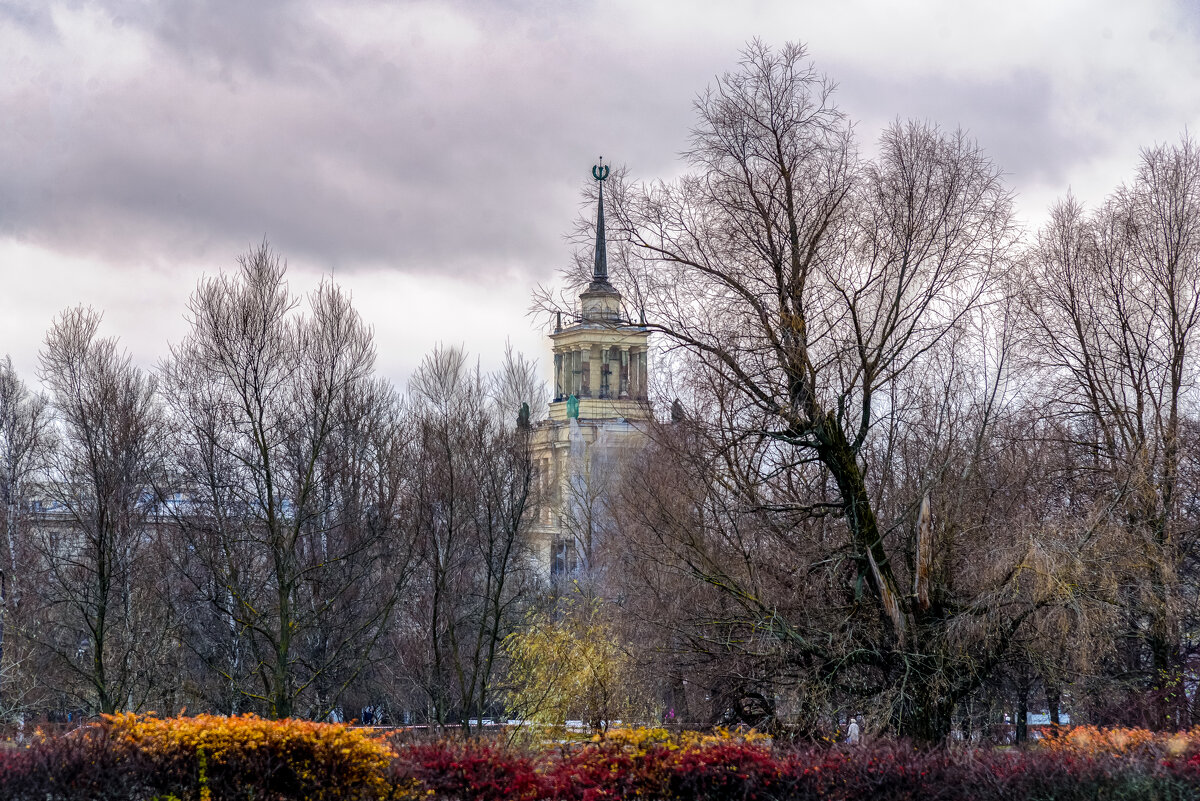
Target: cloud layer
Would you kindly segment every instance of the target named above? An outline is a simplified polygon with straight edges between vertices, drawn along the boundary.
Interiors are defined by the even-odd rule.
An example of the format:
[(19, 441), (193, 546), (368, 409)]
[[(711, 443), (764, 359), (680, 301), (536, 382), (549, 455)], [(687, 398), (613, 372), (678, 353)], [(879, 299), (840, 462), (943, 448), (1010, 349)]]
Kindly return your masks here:
[(897, 117), (918, 117), (967, 128), (1008, 172), (1025, 216), (1036, 224), (1050, 200), (1070, 189), (1094, 202), (1132, 172), (1139, 147), (1176, 137), (1200, 115), (1200, 63), (1196, 14), (1185, 3), (974, 3), (662, 2), (334, 2), (199, 0), (42, 3), (0, 2), (0, 265), (8, 291), (0, 296), (0, 333), (19, 364), (30, 364), (50, 308), (82, 301), (103, 305), (137, 355), (165, 352), (165, 340), (178, 334), (182, 300), (199, 275), (232, 265), (233, 256), (266, 235), (306, 280), (332, 270), (356, 284), (359, 297), (386, 289), (402, 295), (372, 303), (414, 321), (414, 331), (393, 330), (379, 319), (385, 366), (402, 376), (433, 341), (486, 340), (484, 324), (509, 319), (519, 347), (542, 347), (523, 314), (528, 289), (568, 260), (563, 234), (569, 230), (590, 165), (601, 152), (645, 179), (673, 175), (692, 120), (691, 101), (719, 73), (732, 68), (746, 39), (806, 41), (818, 65), (840, 83), (839, 96), (868, 151), (879, 129)]

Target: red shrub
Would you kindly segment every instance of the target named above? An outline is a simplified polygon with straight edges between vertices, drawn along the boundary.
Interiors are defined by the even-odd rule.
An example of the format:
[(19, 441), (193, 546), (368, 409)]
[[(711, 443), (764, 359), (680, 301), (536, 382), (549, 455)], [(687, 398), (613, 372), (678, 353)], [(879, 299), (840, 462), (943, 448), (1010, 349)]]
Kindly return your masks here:
[(390, 769), (390, 779), (395, 792), (415, 791), (419, 795), (437, 799), (456, 799), (476, 801), (499, 801), (504, 798), (519, 801), (533, 801), (547, 796), (543, 777), (536, 772), (533, 761), (526, 755), (511, 749), (504, 749), (488, 743), (442, 741), (437, 743), (402, 746)]
[(164, 771), (152, 755), (139, 751), (129, 752), (115, 743), (107, 730), (100, 727), (88, 727), (38, 742), (28, 748), (0, 748), (0, 799), (62, 801), (138, 801), (152, 798), (159, 794)]
[(761, 745), (734, 741), (702, 748), (686, 748), (675, 752), (670, 760), (670, 773), (667, 798), (701, 798), (716, 801), (753, 801), (777, 798), (784, 785), (784, 762), (773, 756), (769, 748)]
[(567, 801), (604, 801), (639, 797), (666, 798), (661, 760), (656, 749), (652, 749), (649, 757), (644, 753), (635, 753), (609, 744), (599, 745), (588, 745), (567, 755), (552, 765), (546, 779), (551, 798)]

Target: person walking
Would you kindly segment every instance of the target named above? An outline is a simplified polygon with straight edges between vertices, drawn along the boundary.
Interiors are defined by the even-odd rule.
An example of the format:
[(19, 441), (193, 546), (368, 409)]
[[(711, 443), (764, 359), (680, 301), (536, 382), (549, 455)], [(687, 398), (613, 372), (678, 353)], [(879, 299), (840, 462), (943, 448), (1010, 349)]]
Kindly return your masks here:
[(849, 744), (858, 744), (860, 741), (860, 730), (857, 718), (852, 717), (850, 721), (845, 741)]

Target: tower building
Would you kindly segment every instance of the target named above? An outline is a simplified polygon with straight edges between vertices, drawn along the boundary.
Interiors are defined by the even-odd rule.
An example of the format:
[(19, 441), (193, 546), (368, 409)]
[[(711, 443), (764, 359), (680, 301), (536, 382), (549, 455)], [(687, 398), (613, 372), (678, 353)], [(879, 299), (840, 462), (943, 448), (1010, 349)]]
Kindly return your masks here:
[(587, 288), (580, 294), (575, 315), (564, 324), (561, 314), (550, 337), (553, 351), (554, 383), (548, 418), (537, 425), (531, 440), (541, 502), (532, 534), (536, 553), (553, 580), (593, 569), (605, 537), (613, 535), (608, 506), (624, 463), (645, 444), (645, 424), (651, 417), (647, 394), (649, 330), (622, 317), (622, 296), (609, 280), (605, 238), (603, 186), (610, 169), (602, 164), (594, 167), (592, 173), (599, 186), (593, 276)]

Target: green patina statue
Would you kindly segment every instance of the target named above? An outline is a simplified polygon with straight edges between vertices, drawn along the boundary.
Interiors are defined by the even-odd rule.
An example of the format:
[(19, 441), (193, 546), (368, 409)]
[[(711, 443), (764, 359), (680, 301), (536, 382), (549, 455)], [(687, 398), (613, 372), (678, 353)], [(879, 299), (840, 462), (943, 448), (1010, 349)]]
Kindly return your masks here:
[(572, 393), (567, 400), (567, 418), (578, 418), (579, 414), (579, 399)]

